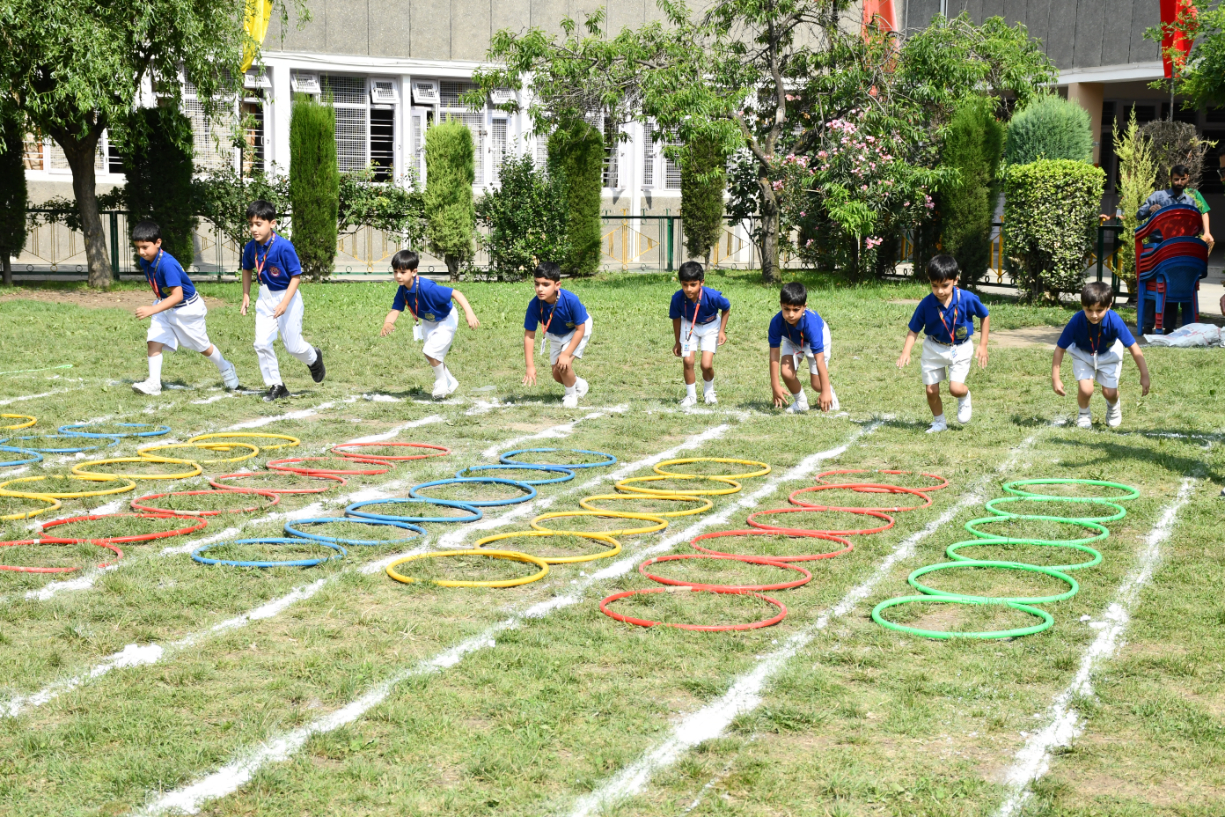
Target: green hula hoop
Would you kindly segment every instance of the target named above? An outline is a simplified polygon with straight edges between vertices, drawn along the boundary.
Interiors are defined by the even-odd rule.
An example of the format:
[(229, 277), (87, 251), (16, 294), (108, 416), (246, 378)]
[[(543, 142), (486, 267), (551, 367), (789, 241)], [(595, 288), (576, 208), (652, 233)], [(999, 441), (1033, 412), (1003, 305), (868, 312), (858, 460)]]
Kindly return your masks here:
[[(1052, 568), (1024, 563), (995, 561), (966, 560), (934, 564), (916, 569), (907, 578), (908, 583), (918, 591), (926, 595), (988, 603), (1003, 603), (1012, 602), (1024, 604), (1040, 604), (1057, 602), (1073, 597), (1079, 591), (1079, 585), (1071, 576)], [(935, 571), (962, 568), (985, 568), (1040, 573), (1067, 583), (1069, 589), (1063, 593), (1045, 596), (1025, 597), (992, 597), (953, 593), (928, 587), (918, 581), (919, 577)]]
[[(1002, 516), (984, 517), (971, 520), (964, 525), (964, 529), (973, 535), (984, 540), (1010, 538), (1023, 538), (1035, 544), (1061, 545), (1066, 544), (1089, 544), (1109, 537), (1109, 530), (1097, 522), (1052, 516), (1022, 515)], [(978, 530), (976, 526), (980, 524), (1009, 522), (1018, 520), (1031, 520), (1048, 521), (1072, 525), (1096, 532), (1096, 535), (1088, 538), (1061, 540), (1045, 540), (1027, 537), (1013, 537), (1001, 536)]]
[(1126, 510), (1115, 502), (1109, 500), (1072, 497), (1043, 496), (1024, 497), (1020, 496), (997, 497), (987, 502), (985, 506), (989, 511), (1003, 517), (1028, 518), (1029, 515), (1016, 513), (998, 508), (998, 504), (1027, 502), (1044, 503), (1054, 502), (1104, 505), (1116, 509), (1113, 514), (1105, 516), (1077, 516), (1059, 517), (1063, 519), (1103, 523), (1121, 520), (1126, 516)]
[(1095, 549), (1082, 544), (1052, 543), (1039, 543), (1033, 540), (1009, 538), (1005, 539), (973, 539), (952, 544), (945, 551), (946, 556), (953, 561), (981, 561), (960, 554), (960, 550), (971, 547), (1001, 545), (1030, 545), (1044, 547), (1064, 547), (1082, 552), (1091, 555), (1091, 560), (1083, 562), (1061, 565), (1046, 565), (1051, 569), (1062, 572), (1086, 568), (1094, 567), (1101, 563), (1103, 559), (1102, 554)]
[(892, 598), (878, 604), (872, 611), (871, 616), (874, 621), (885, 628), (899, 632), (928, 638), (945, 640), (958, 639), (1001, 639), (1027, 636), (1043, 632), (1051, 628), (1054, 622), (1053, 616), (1045, 611), (1026, 604), (1015, 602), (1005, 602), (1006, 606), (1039, 618), (1041, 623), (1028, 627), (997, 631), (964, 632), (950, 631), (936, 631), (910, 627), (889, 621), (882, 616), (882, 611), (892, 607), (913, 603), (942, 603), (976, 605), (981, 605), (990, 603), (971, 599), (942, 596), (918, 595)]
[(1124, 484), (1109, 481), (1078, 479), (1054, 478), (1040, 478), (1036, 479), (1017, 480), (1002, 485), (1004, 491), (1016, 496), (1034, 497), (1051, 496), (1028, 491), (1016, 486), (1037, 485), (1074, 484), (1113, 488), (1123, 491), (1125, 495), (1119, 496), (1096, 497), (1112, 501), (1130, 501), (1138, 498), (1140, 494), (1138, 489)]

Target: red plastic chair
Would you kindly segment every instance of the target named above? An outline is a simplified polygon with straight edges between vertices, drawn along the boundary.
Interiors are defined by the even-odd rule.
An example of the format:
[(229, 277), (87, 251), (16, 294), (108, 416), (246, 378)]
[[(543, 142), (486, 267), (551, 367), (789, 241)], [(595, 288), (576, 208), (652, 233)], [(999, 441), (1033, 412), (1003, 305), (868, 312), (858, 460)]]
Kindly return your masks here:
[[(1190, 304), (1193, 322), (1198, 320), (1198, 298), (1199, 280), (1207, 275), (1208, 245), (1197, 237), (1202, 230), (1202, 219), (1197, 207), (1177, 204), (1162, 208), (1135, 231), (1138, 286), (1137, 301), (1137, 334), (1142, 333), (1148, 300), (1154, 302), (1154, 329), (1159, 334), (1164, 333), (1164, 314), (1168, 303)], [(1158, 239), (1145, 249), (1142, 240), (1149, 237)]]

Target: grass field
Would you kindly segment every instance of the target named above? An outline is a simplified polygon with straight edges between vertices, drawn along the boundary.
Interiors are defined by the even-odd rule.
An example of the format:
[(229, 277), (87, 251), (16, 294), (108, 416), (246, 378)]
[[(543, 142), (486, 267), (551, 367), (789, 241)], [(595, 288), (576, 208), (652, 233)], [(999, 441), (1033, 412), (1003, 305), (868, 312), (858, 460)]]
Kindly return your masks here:
[[(301, 363), (281, 355), (290, 401), (261, 403), (250, 319), (238, 316), (239, 286), (205, 283), (211, 333), (253, 393), (225, 394), (212, 365), (193, 353), (166, 356), (161, 397), (134, 395), (129, 383), (144, 378), (144, 326), (128, 310), (74, 306), (71, 286), (40, 291), (38, 301), (0, 293), (0, 372), (73, 364), (71, 368), (0, 376), (0, 412), (38, 416), (37, 432), (84, 421), (167, 423), (174, 442), (211, 430), (294, 434), (302, 446), (203, 468), (208, 477), (286, 457), (327, 456), (332, 444), (367, 439), (448, 445), (449, 456), (405, 463), (318, 494), (290, 494), (266, 511), (210, 517), (204, 531), (122, 547), (125, 557), (109, 570), (89, 569), (105, 554), (91, 544), (2, 547), (4, 565), (81, 565), (75, 574), (0, 573), (0, 813), (14, 816), (202, 813), (212, 815), (1217, 815), (1225, 813), (1225, 617), (1218, 390), (1225, 390), (1218, 350), (1147, 349), (1154, 391), (1142, 400), (1134, 364), (1124, 366), (1122, 429), (1106, 429), (1099, 395), (1091, 432), (1067, 426), (1076, 404), (1051, 392), (1048, 347), (998, 349), (972, 377), (974, 422), (932, 436), (917, 368), (893, 368), (919, 286), (852, 286), (805, 277), (834, 338), (830, 370), (844, 412), (788, 416), (770, 407), (765, 329), (778, 300), (748, 272), (709, 276), (734, 304), (728, 343), (716, 360), (719, 406), (686, 411), (666, 303), (677, 284), (661, 276), (610, 276), (570, 283), (595, 317), (593, 338), (579, 370), (593, 388), (579, 410), (563, 410), (558, 386), (522, 387), (522, 317), (530, 285), (461, 284), (483, 326), (460, 332), (448, 363), (462, 385), (449, 401), (429, 400), (432, 379), (406, 323), (390, 339), (377, 337), (394, 285), (306, 285), (305, 338), (324, 349), (329, 378), (315, 386)], [(787, 505), (787, 495), (832, 468), (932, 470), (951, 484), (838, 558), (803, 563), (815, 577), (801, 588), (770, 592), (789, 612), (776, 627), (708, 634), (619, 624), (598, 611), (599, 600), (617, 591), (654, 587), (636, 569), (647, 556), (694, 552), (687, 543), (700, 533), (743, 528), (748, 513)], [(1100, 547), (1103, 563), (1077, 573), (1080, 594), (1047, 608), (1056, 625), (1040, 635), (1003, 641), (932, 641), (884, 630), (868, 617), (875, 603), (911, 592), (905, 576), (942, 555), (1010, 478), (1108, 478), (1140, 489)], [(673, 457), (733, 457), (768, 462), (774, 470), (656, 533), (620, 537), (620, 556), (553, 568), (543, 580), (509, 589), (453, 589), (393, 582), (382, 570), (394, 555), (466, 547), (485, 535), (526, 530), (537, 513), (579, 510), (579, 500)], [(304, 570), (203, 567), (187, 555), (201, 544), (280, 535), (287, 520), (335, 516), (356, 500), (406, 496), (411, 486), (496, 460), (500, 451), (547, 446), (612, 452), (618, 465), (587, 470), (470, 524), (427, 523), (424, 539), (350, 548), (346, 558)], [(775, 612), (755, 598), (665, 592), (616, 602), (619, 612), (677, 622), (747, 623)], [(1050, 577), (962, 571), (929, 579), (944, 590), (1014, 595), (1063, 589)], [(935, 605), (892, 617), (938, 629), (1022, 626), (1023, 613)], [(200, 478), (139, 482), (135, 493), (68, 501), (48, 518), (126, 511), (134, 496), (209, 486)], [(472, 558), (406, 564), (420, 578), (513, 578), (536, 568)], [(779, 582), (777, 567), (667, 562), (657, 573), (698, 581)], [(993, 330), (1064, 325), (1070, 311), (990, 302)], [(87, 458), (135, 455), (130, 438), (97, 454), (50, 456), (40, 465), (0, 469), (0, 479), (62, 473)], [(127, 519), (65, 524), (76, 538), (165, 529), (161, 520)], [(227, 546), (209, 552), (225, 558), (324, 555), (320, 546)], [(1067, 553), (1030, 546), (980, 549), (975, 556), (1054, 564)], [(592, 551), (590, 539), (509, 540), (515, 549), (554, 555)], [(461, 486), (428, 491), (441, 498), (514, 498), (517, 488)], [(796, 542), (765, 534), (736, 541), (739, 552), (779, 555)], [(794, 513), (803, 527), (863, 527), (854, 514)], [(569, 518), (544, 523), (560, 530), (610, 530), (625, 520)], [(1055, 523), (1023, 522), (1008, 533), (1060, 540), (1070, 535)], [(332, 535), (397, 538), (404, 533), (337, 524)], [(843, 504), (912, 504), (908, 500), (839, 492)], [(30, 538), (30, 522), (2, 522), (0, 540)], [(207, 497), (191, 508), (238, 507), (245, 499)], [(668, 504), (648, 499), (618, 503), (622, 510), (659, 510)], [(33, 507), (29, 501), (0, 497), (0, 514)], [(277, 486), (311, 484), (286, 475)]]

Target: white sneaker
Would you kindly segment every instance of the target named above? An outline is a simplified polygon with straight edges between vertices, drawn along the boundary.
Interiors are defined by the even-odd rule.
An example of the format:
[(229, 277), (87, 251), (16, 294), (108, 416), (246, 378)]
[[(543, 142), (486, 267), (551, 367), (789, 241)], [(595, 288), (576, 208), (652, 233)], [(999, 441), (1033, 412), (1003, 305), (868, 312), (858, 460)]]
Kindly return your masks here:
[(687, 408), (695, 406), (697, 402), (696, 396), (686, 395), (678, 405), (682, 408)]
[(132, 388), (136, 392), (151, 396), (159, 396), (162, 390), (160, 381), (155, 382), (148, 380), (137, 382), (132, 384)]
[(947, 430), (947, 422), (942, 419), (940, 420), (934, 420), (926, 433), (930, 434), (942, 432)]
[(795, 398), (790, 406), (786, 410), (787, 413), (806, 413), (809, 409), (809, 405), (806, 397), (802, 392), (799, 394), (794, 396)]
[(434, 399), (443, 399), (449, 395), (448, 384), (446, 381), (436, 381), (431, 394)]
[(1080, 429), (1092, 429), (1092, 423), (1091, 414), (1087, 412), (1078, 413), (1076, 424)]
[(452, 394), (458, 389), (459, 385), (458, 381), (453, 377), (449, 371), (447, 373), (447, 379), (444, 396), (449, 396)]
[(1122, 420), (1121, 401), (1117, 401), (1113, 404), (1107, 403), (1106, 421), (1108, 426), (1112, 428), (1120, 427)]
[(578, 396), (576, 392), (574, 393), (568, 393), (564, 395), (562, 403), (563, 407), (572, 409), (578, 407)]
[(959, 423), (964, 424), (970, 422), (972, 415), (972, 406), (971, 401), (972, 395), (968, 393), (964, 398), (958, 398), (958, 406), (957, 419)]
[(227, 361), (227, 367), (221, 372), (224, 386), (227, 390), (234, 391), (239, 389), (240, 385), (235, 366), (232, 362)]
[(712, 390), (704, 393), (704, 401), (706, 405), (718, 405), (718, 400), (717, 396), (716, 391)]
[(589, 391), (589, 382), (581, 378), (576, 378), (576, 396), (581, 399), (587, 395)]

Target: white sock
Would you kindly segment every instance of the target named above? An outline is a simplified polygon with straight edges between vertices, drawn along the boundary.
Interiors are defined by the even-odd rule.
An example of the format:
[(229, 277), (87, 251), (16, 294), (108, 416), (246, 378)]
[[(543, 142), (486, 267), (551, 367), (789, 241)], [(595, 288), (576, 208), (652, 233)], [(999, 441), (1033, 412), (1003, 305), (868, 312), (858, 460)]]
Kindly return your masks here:
[(709, 394), (714, 392), (714, 382), (713, 378), (709, 380), (703, 380), (703, 388), (704, 394)]
[(1106, 400), (1105, 402), (1109, 408), (1112, 408), (1117, 405), (1118, 401), (1117, 400), (1113, 402)]
[(160, 352), (154, 355), (148, 356), (149, 381), (155, 383), (160, 383), (161, 372), (163, 360), (163, 356)]
[(306, 365), (311, 366), (318, 360), (318, 354), (314, 347), (310, 347), (310, 360), (305, 361)]
[(455, 380), (454, 376), (446, 366), (445, 363), (442, 363), (445, 375), (448, 381)]
[(962, 405), (971, 398), (971, 393), (967, 392), (965, 396), (957, 398), (959, 406)]
[(447, 381), (447, 374), (445, 364), (440, 363), (437, 365), (432, 366), (436, 384), (445, 384)]
[(575, 394), (577, 389), (577, 379), (575, 384), (570, 386), (565, 386), (565, 394), (570, 395)]
[(806, 404), (807, 400), (806, 394), (802, 388), (799, 392), (793, 393), (793, 397), (796, 402)]
[(696, 383), (691, 384), (686, 384), (687, 397), (691, 399), (696, 399)]
[(576, 390), (581, 389), (585, 390), (588, 388), (588, 384), (586, 380), (580, 377), (576, 376), (576, 380), (575, 385)]
[(944, 413), (938, 415), (933, 418), (933, 425), (946, 424), (946, 419)]
[(220, 371), (224, 371), (227, 362), (220, 351), (219, 348), (214, 345), (212, 354), (206, 356)]
[(1090, 406), (1085, 408), (1079, 408), (1079, 415), (1091, 415), (1091, 410)]

